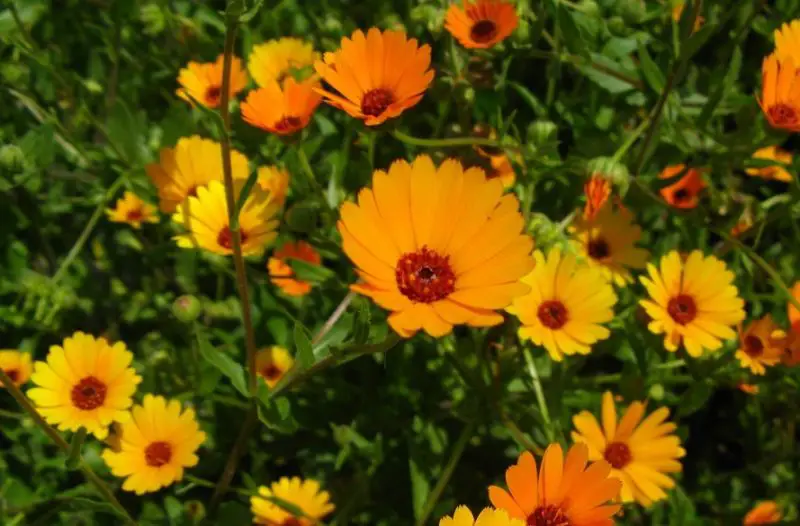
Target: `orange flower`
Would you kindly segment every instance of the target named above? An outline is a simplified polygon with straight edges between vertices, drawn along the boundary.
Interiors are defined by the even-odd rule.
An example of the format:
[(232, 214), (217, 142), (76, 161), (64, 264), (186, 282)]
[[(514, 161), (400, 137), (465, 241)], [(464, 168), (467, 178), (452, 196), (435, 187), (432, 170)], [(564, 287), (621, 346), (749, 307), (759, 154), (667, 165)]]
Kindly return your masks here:
[[(787, 307), (789, 323), (790, 323), (792, 332), (800, 333), (800, 310), (791, 302), (789, 302)], [(800, 279), (792, 286), (791, 292), (794, 299), (798, 302), (800, 302)]]
[(762, 97), (758, 101), (770, 125), (775, 128), (783, 129), (794, 132), (800, 131), (800, 79), (793, 59), (788, 57), (783, 60), (779, 60), (777, 54), (773, 53), (764, 59), (762, 67)]
[(685, 174), (676, 182), (668, 186), (661, 189), (660, 193), (667, 203), (676, 208), (683, 209), (688, 209), (695, 208), (699, 203), (699, 194), (706, 186), (702, 176), (702, 170), (695, 168), (688, 168), (683, 164), (666, 167), (659, 176), (660, 179), (670, 179), (685, 171)]
[(800, 332), (790, 331), (786, 338), (784, 340), (784, 346), (782, 358), (784, 366), (795, 366), (800, 365)]
[(294, 278), (294, 271), (286, 260), (291, 259), (301, 260), (314, 265), (321, 265), (321, 258), (318, 252), (309, 244), (303, 241), (298, 241), (297, 243), (287, 242), (280, 249), (276, 250), (268, 262), (268, 268), (270, 277), (273, 284), (277, 286), (286, 294), (292, 296), (302, 296), (308, 294), (312, 287), (311, 283)]
[(740, 382), (737, 386), (738, 389), (746, 394), (755, 395), (759, 393), (760, 389), (758, 385), (751, 384)]
[(764, 501), (755, 506), (752, 510), (748, 512), (743, 521), (744, 526), (752, 526), (778, 523), (782, 519), (782, 515), (777, 505), (774, 501)]
[(786, 344), (786, 334), (778, 328), (772, 319), (770, 314), (750, 323), (744, 332), (740, 331), (739, 337), (740, 345), (734, 356), (740, 361), (742, 367), (750, 369), (753, 374), (764, 375), (767, 367), (773, 366), (779, 363)]
[[(192, 102), (188, 95), (209, 108), (216, 108), (220, 105), (223, 70), (223, 62), (224, 56), (220, 55), (214, 63), (207, 63), (189, 62), (186, 68), (180, 69), (178, 81), (181, 86), (177, 91), (177, 95), (187, 101)], [(232, 57), (230, 94), (232, 98), (245, 87), (248, 81), (247, 73), (243, 70), (240, 58)]]
[(775, 53), (780, 61), (800, 56), (800, 19), (796, 19), (792, 21), (785, 23), (773, 33), (775, 42)]
[(508, 492), (496, 486), (489, 486), (489, 497), (493, 506), (507, 511), (511, 517), (520, 519), (531, 525), (612, 526), (614, 522), (612, 517), (621, 507), (616, 504), (606, 504), (618, 496), (622, 483), (617, 479), (609, 477), (611, 466), (604, 460), (592, 463), (587, 469), (588, 449), (584, 444), (572, 445), (564, 459), (560, 444), (551, 444), (545, 451), (538, 475), (536, 462), (531, 452), (522, 452), (516, 465), (509, 467), (506, 472), (506, 482), (509, 488)]
[(266, 86), (250, 92), (241, 107), (243, 119), (249, 124), (279, 135), (291, 135), (301, 130), (307, 126), (314, 112), (321, 101), (321, 96), (315, 92), (316, 80), (311, 79), (298, 83), (291, 75), (283, 81), (283, 90), (276, 80), (268, 82)]
[(502, 0), (464, 0), (463, 8), (456, 3), (451, 4), (446, 14), (445, 27), (465, 48), (480, 49), (490, 48), (508, 37), (516, 28), (518, 24), (518, 17), (513, 4)]
[(584, 186), (584, 193), (586, 197), (586, 203), (584, 209), (583, 215), (585, 219), (589, 220), (593, 219), (597, 212), (601, 209), (608, 199), (611, 193), (611, 185), (609, 181), (600, 174), (594, 173)]
[(419, 46), (415, 39), (408, 39), (403, 31), (382, 31), (372, 27), (366, 36), (358, 29), (351, 37), (342, 39), (341, 48), (331, 55), (326, 54), (324, 60), (315, 62), (316, 71), (338, 94), (319, 88), (318, 92), (324, 96), (327, 103), (343, 110), (353, 117), (363, 120), (369, 126), (379, 125), (388, 119), (399, 116), (402, 112), (418, 103), (434, 77), (434, 71), (430, 69), (431, 50), (428, 45)]
[(775, 165), (756, 168), (749, 168), (745, 170), (748, 175), (785, 182), (792, 182), (792, 176), (784, 165), (791, 165), (792, 161), (792, 154), (776, 146), (769, 146), (760, 149), (755, 152), (752, 157), (758, 159), (772, 161), (776, 161)]

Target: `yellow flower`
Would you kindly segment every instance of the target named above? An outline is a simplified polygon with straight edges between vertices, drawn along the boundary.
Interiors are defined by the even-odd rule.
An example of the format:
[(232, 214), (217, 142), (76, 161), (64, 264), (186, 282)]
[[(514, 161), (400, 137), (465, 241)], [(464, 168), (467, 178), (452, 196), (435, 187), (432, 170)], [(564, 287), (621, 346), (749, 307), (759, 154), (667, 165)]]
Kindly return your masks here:
[(772, 127), (793, 132), (800, 132), (800, 79), (798, 79), (798, 66), (800, 59), (794, 56), (779, 60), (777, 54), (773, 53), (764, 59), (762, 66), (762, 97), (758, 101), (769, 123)]
[(641, 237), (641, 228), (633, 222), (633, 215), (626, 208), (620, 207), (616, 209), (611, 202), (607, 201), (602, 208), (589, 219), (578, 217), (571, 229), (574, 239), (573, 243), (580, 252), (585, 255), (590, 266), (595, 266), (603, 270), (603, 274), (617, 285), (622, 287), (633, 280), (629, 269), (644, 269), (650, 256), (648, 251), (636, 246)]
[(321, 265), (321, 258), (318, 252), (309, 244), (303, 241), (295, 243), (287, 242), (280, 249), (276, 250), (268, 262), (268, 268), (271, 282), (278, 287), (286, 294), (292, 296), (303, 296), (309, 293), (312, 287), (311, 283), (294, 278), (294, 271), (286, 260), (293, 259), (316, 265)]
[(167, 401), (164, 397), (146, 394), (142, 404), (134, 406), (131, 411), (131, 418), (121, 425), (120, 450), (107, 449), (101, 454), (114, 476), (127, 478), (122, 486), (123, 490), (134, 492), (139, 495), (156, 491), (182, 479), (184, 469), (195, 466), (198, 462), (196, 452), (207, 436), (200, 429), (192, 409), (187, 409), (182, 412), (180, 402), (176, 400)]
[(531, 286), (530, 293), (513, 299), (513, 304), (507, 310), (519, 318), (521, 326), (518, 332), (522, 340), (531, 340), (537, 345), (543, 345), (553, 360), (562, 361), (563, 355), (588, 354), (591, 350), (591, 344), (609, 337), (610, 332), (603, 324), (613, 319), (613, 307), (617, 299), (612, 287), (600, 269), (579, 263), (574, 255), (567, 253), (562, 255), (561, 250), (557, 246), (549, 251), (546, 259), (541, 251), (535, 251), (536, 266), (521, 282)]
[[(259, 487), (259, 496), (251, 496), (251, 508), (254, 515), (254, 523), (271, 526), (278, 525), (311, 526), (334, 510), (335, 506), (329, 502), (330, 497), (327, 491), (320, 491), (320, 485), (317, 481), (309, 479), (303, 480), (297, 477), (283, 477), (277, 482), (272, 483), (270, 488), (263, 486)], [(274, 497), (298, 507), (304, 513), (305, 517), (297, 517), (262, 497)]]
[(311, 73), (314, 62), (319, 59), (319, 54), (314, 51), (312, 44), (297, 38), (289, 37), (285, 37), (275, 40), (270, 40), (264, 43), (254, 46), (248, 60), (248, 70), (251, 76), (260, 87), (265, 87), (273, 81), (282, 82), (288, 75), (301, 74), (306, 67)]
[[(177, 211), (172, 217), (173, 221), (183, 226), (188, 232), (174, 237), (179, 247), (191, 249), (199, 247), (216, 254), (229, 255), (233, 254), (233, 236), (230, 226), (224, 185), (218, 181), (212, 181), (208, 186), (199, 188), (196, 197), (190, 197), (184, 204), (178, 205)], [(257, 256), (262, 254), (267, 245), (275, 239), (278, 222), (274, 217), (279, 209), (278, 203), (273, 202), (269, 194), (254, 185), (241, 210), (239, 218), (239, 228), (242, 254), (246, 256)], [(237, 185), (235, 193), (237, 198), (242, 185)]]
[[(219, 55), (216, 61), (212, 63), (189, 62), (186, 68), (180, 70), (178, 80), (181, 87), (176, 92), (178, 96), (187, 101), (191, 102), (189, 95), (206, 107), (215, 108), (219, 106), (221, 99), (221, 92), (223, 76), (223, 55)], [(231, 99), (246, 86), (248, 80), (246, 72), (242, 68), (240, 59), (233, 57), (231, 67), (231, 74), (230, 95)]]
[(755, 152), (752, 157), (757, 159), (777, 161), (776, 165), (758, 168), (749, 168), (745, 170), (748, 175), (785, 182), (792, 182), (792, 176), (789, 172), (783, 165), (791, 165), (792, 161), (792, 154), (776, 146), (769, 146), (760, 149)]
[(299, 83), (292, 77), (288, 77), (280, 86), (277, 81), (270, 82), (264, 87), (250, 92), (241, 107), (242, 117), (249, 124), (279, 135), (291, 135), (305, 128), (322, 99), (321, 95), (314, 90), (319, 84), (314, 78)]
[(752, 373), (758, 375), (765, 375), (766, 367), (778, 364), (781, 360), (785, 348), (786, 334), (778, 328), (769, 314), (762, 318), (750, 323), (744, 333), (740, 334), (740, 346), (735, 355), (743, 367), (749, 368)]
[(572, 418), (576, 431), (572, 431), (572, 439), (577, 443), (587, 444), (590, 460), (606, 460), (612, 467), (610, 476), (622, 480), (620, 496), (623, 502), (636, 501), (645, 506), (650, 506), (653, 502), (666, 498), (665, 489), (671, 489), (676, 484), (667, 474), (680, 472), (682, 467), (678, 459), (686, 455), (680, 444), (680, 440), (674, 433), (677, 426), (668, 421), (669, 409), (661, 407), (642, 420), (645, 413), (645, 403), (636, 401), (630, 405), (619, 420), (612, 395), (608, 390), (603, 396), (602, 407), (602, 427), (591, 412), (583, 411)]
[(784, 23), (780, 28), (774, 31), (775, 51), (778, 60), (783, 61), (789, 59), (797, 60), (800, 55), (800, 19), (796, 19), (789, 22)]
[(514, 4), (503, 0), (464, 0), (463, 7), (456, 2), (451, 3), (445, 17), (445, 27), (465, 48), (476, 49), (483, 49), (490, 48), (508, 37), (516, 28), (518, 24), (518, 18)]
[(110, 221), (129, 224), (134, 228), (139, 229), (143, 222), (152, 223), (157, 223), (159, 220), (157, 216), (155, 207), (147, 203), (130, 191), (126, 191), (121, 198), (117, 201), (114, 209), (107, 209), (106, 212)]
[(507, 511), (511, 517), (522, 520), (529, 525), (607, 526), (613, 524), (613, 515), (620, 509), (619, 505), (607, 503), (618, 496), (620, 489), (620, 481), (609, 476), (611, 466), (604, 460), (592, 463), (587, 469), (588, 449), (584, 444), (572, 445), (565, 458), (561, 446), (555, 442), (545, 450), (538, 473), (535, 459), (530, 452), (522, 452), (516, 465), (509, 467), (506, 472), (506, 482), (509, 488), (508, 492), (496, 486), (489, 486), (489, 497), (493, 506)]
[(458, 506), (455, 511), (452, 517), (448, 516), (441, 519), (438, 526), (525, 526), (525, 523), (518, 519), (511, 518), (505, 510), (497, 510), (490, 508), (486, 508), (481, 512), (476, 521), (470, 510), (465, 506)]
[(141, 380), (131, 365), (133, 356), (121, 341), (111, 345), (106, 339), (93, 337), (82, 332), (77, 332), (71, 337), (66, 338), (61, 346), (52, 346), (45, 362), (36, 362), (31, 380), (37, 387), (30, 389), (27, 393), (46, 421), (62, 430), (75, 431), (82, 427), (100, 439), (105, 438), (112, 422), (123, 422), (129, 417), (127, 409), (132, 405), (132, 396)]
[(285, 348), (278, 346), (272, 346), (259, 351), (256, 356), (256, 370), (270, 388), (274, 387), (294, 365), (294, 361), (292, 357)]
[(742, 524), (745, 526), (753, 526), (779, 523), (782, 519), (782, 515), (777, 504), (773, 501), (765, 501), (760, 503), (747, 513)]
[(664, 343), (667, 351), (675, 352), (682, 343), (690, 356), (697, 357), (703, 354), (704, 350), (715, 351), (722, 346), (722, 339), (728, 340), (737, 337), (732, 327), (745, 319), (744, 302), (738, 296), (738, 291), (733, 283), (735, 275), (726, 268), (726, 264), (713, 256), (706, 257), (699, 251), (693, 251), (684, 262), (676, 250), (661, 258), (660, 269), (651, 263), (647, 265), (649, 277), (640, 276), (640, 280), (647, 290), (650, 298), (640, 302), (652, 320), (647, 327), (652, 333), (665, 335)]
[(459, 162), (448, 159), (437, 169), (429, 157), (421, 155), (411, 164), (401, 160), (392, 164), (388, 172), (374, 171), (372, 188), (359, 191), (358, 203), (348, 202), (342, 206), (338, 228), (343, 238), (343, 250), (354, 263), (363, 282), (352, 286), (353, 290), (370, 297), (382, 307), (392, 311), (387, 321), (398, 334), (408, 338), (421, 328), (436, 338), (449, 333), (454, 325), (491, 326), (503, 322), (503, 316), (494, 310), (507, 307), (513, 298), (526, 292), (529, 287), (518, 280), (534, 266), (530, 253), (534, 243), (523, 231), (524, 223), (517, 198), (512, 194), (504, 194), (500, 180), (488, 180), (482, 170), (475, 168), (464, 170)]
[(257, 183), (263, 190), (270, 193), (273, 199), (279, 206), (283, 206), (285, 202), (289, 187), (290, 174), (286, 169), (275, 166), (265, 166), (258, 168)]
[[(0, 368), (9, 378), (14, 385), (20, 386), (27, 382), (31, 376), (32, 366), (30, 353), (7, 349), (5, 350), (0, 350)], [(0, 380), (0, 388), (4, 387), (2, 380)]]
[[(221, 147), (219, 143), (196, 136), (181, 138), (174, 148), (163, 148), (160, 153), (160, 162), (146, 165), (146, 171), (158, 190), (161, 210), (166, 213), (173, 213), (179, 204), (183, 203), (188, 197), (197, 195), (197, 189), (208, 184), (212, 181), (223, 181)], [(246, 180), (249, 174), (248, 159), (238, 151), (231, 150), (232, 174), (234, 179)]]

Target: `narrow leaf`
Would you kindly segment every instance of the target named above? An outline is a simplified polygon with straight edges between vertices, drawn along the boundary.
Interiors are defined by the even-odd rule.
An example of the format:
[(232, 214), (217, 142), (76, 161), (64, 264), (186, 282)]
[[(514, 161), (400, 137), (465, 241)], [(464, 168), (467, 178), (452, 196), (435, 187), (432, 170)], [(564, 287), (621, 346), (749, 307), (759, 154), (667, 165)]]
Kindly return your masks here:
[(661, 94), (665, 85), (665, 77), (652, 58), (643, 43), (639, 42), (638, 51), (642, 74), (645, 80), (655, 93)]
[(245, 397), (249, 396), (244, 369), (229, 356), (212, 346), (206, 337), (198, 332), (197, 338), (198, 340), (200, 353), (206, 361), (216, 368), (231, 381), (232, 385)]
[(306, 330), (300, 322), (296, 322), (294, 329), (294, 340), (296, 351), (296, 355), (301, 365), (304, 369), (313, 365), (315, 361), (312, 344), (310, 339)]

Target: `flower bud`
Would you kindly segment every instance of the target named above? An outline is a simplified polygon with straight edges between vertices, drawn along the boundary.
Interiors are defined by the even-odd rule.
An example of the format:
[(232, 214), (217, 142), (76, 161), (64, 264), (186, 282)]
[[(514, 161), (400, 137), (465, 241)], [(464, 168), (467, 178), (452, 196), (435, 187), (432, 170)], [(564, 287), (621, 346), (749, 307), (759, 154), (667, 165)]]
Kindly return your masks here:
[(202, 310), (201, 302), (194, 296), (190, 295), (184, 295), (179, 297), (173, 302), (172, 309), (173, 315), (179, 320), (187, 323), (196, 320), (199, 316)]

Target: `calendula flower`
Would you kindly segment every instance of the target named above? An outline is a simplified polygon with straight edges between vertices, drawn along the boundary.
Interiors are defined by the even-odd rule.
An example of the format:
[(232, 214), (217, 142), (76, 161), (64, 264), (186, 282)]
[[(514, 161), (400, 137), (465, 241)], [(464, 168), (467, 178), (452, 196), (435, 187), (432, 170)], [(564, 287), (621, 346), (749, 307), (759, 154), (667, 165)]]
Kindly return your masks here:
[(463, 7), (455, 2), (451, 3), (445, 17), (445, 27), (459, 42), (464, 47), (474, 49), (483, 49), (492, 47), (507, 38), (516, 29), (518, 22), (515, 4), (502, 0), (464, 0)]
[(31, 380), (37, 387), (30, 389), (27, 393), (47, 422), (63, 430), (76, 431), (82, 427), (100, 439), (105, 438), (112, 422), (124, 422), (130, 417), (127, 410), (132, 404), (132, 397), (141, 379), (131, 366), (133, 356), (122, 342), (111, 344), (104, 338), (96, 338), (81, 332), (77, 332), (64, 340), (61, 346), (51, 346), (45, 362), (36, 362)]
[(581, 253), (585, 255), (590, 266), (595, 266), (601, 269), (604, 275), (620, 287), (633, 281), (630, 269), (644, 269), (649, 258), (649, 252), (635, 245), (641, 240), (641, 228), (633, 222), (633, 215), (628, 209), (613, 206), (612, 202), (607, 202), (600, 210), (592, 215), (592, 219), (577, 218), (570, 229), (573, 234), (573, 243)]
[[(286, 525), (311, 526), (334, 510), (335, 506), (330, 501), (330, 497), (328, 491), (320, 491), (320, 485), (317, 481), (309, 479), (303, 480), (297, 477), (282, 477), (278, 482), (274, 482), (269, 488), (262, 486), (258, 488), (259, 496), (251, 497), (250, 501), (255, 524), (274, 525)], [(274, 497), (298, 507), (304, 513), (304, 517), (297, 517), (262, 497)]]
[(603, 176), (599, 174), (593, 174), (584, 186), (584, 192), (586, 201), (583, 213), (584, 220), (592, 220), (596, 214), (600, 211), (608, 200), (611, 194), (611, 183)]
[(419, 46), (415, 39), (408, 40), (404, 32), (388, 30), (383, 32), (373, 27), (366, 35), (360, 30), (355, 31), (351, 37), (342, 39), (340, 49), (315, 64), (316, 71), (338, 94), (323, 89), (319, 90), (327, 102), (370, 126), (378, 125), (391, 118), (399, 116), (402, 112), (418, 103), (434, 78), (434, 71), (430, 69), (431, 50), (428, 45)]
[(127, 478), (122, 485), (123, 490), (134, 492), (139, 495), (156, 491), (183, 479), (184, 469), (192, 467), (198, 463), (197, 450), (207, 437), (201, 430), (196, 420), (194, 411), (190, 408), (182, 410), (179, 400), (167, 401), (164, 397), (146, 394), (141, 405), (134, 406), (131, 411), (132, 417), (121, 425), (120, 442), (119, 450), (107, 449), (101, 455), (114, 476)]
[(276, 40), (271, 40), (253, 47), (248, 59), (248, 70), (251, 76), (259, 86), (266, 87), (274, 82), (281, 82), (288, 76), (297, 76), (298, 80), (305, 79), (312, 70), (313, 63), (319, 58), (319, 54), (314, 51), (312, 44), (298, 38), (284, 37)]
[(754, 395), (758, 394), (760, 390), (758, 385), (750, 384), (741, 382), (736, 386), (739, 390), (747, 394)]
[(302, 296), (308, 294), (312, 287), (311, 283), (295, 278), (293, 269), (287, 261), (291, 259), (303, 261), (315, 265), (321, 265), (321, 258), (318, 252), (309, 244), (303, 241), (299, 241), (295, 243), (288, 242), (278, 249), (268, 261), (268, 268), (271, 282), (278, 287), (286, 294), (292, 296)]
[(411, 164), (401, 160), (392, 164), (388, 172), (374, 171), (372, 189), (361, 189), (357, 203), (347, 202), (342, 207), (338, 228), (343, 238), (343, 250), (354, 263), (363, 282), (352, 286), (352, 290), (370, 297), (382, 307), (393, 312), (387, 321), (398, 334), (408, 338), (421, 328), (436, 338), (449, 333), (454, 325), (489, 326), (501, 323), (504, 317), (494, 310), (505, 308), (515, 297), (527, 292), (530, 287), (517, 281), (533, 267), (532, 239), (523, 233), (524, 222), (517, 198), (512, 194), (503, 195), (502, 182), (487, 178), (480, 168), (463, 169), (459, 161), (447, 160), (437, 169), (429, 157), (421, 155)]
[(266, 166), (258, 168), (257, 179), (257, 184), (265, 191), (270, 193), (272, 199), (280, 206), (284, 205), (288, 193), (290, 174), (286, 169), (275, 166)]
[(685, 171), (683, 176), (676, 182), (659, 190), (662, 196), (668, 204), (676, 208), (683, 209), (688, 209), (695, 208), (699, 203), (699, 195), (706, 186), (700, 169), (692, 168), (687, 168), (685, 164), (680, 164), (667, 167), (660, 173), (659, 178), (664, 179), (670, 179)]
[[(173, 221), (185, 228), (187, 232), (174, 237), (179, 247), (191, 249), (199, 247), (216, 254), (229, 255), (233, 254), (233, 236), (230, 226), (224, 185), (218, 181), (212, 181), (207, 186), (198, 188), (197, 197), (190, 197), (184, 204), (178, 205), (177, 211), (172, 217)], [(262, 254), (267, 245), (275, 239), (278, 222), (274, 217), (280, 208), (271, 198), (269, 194), (254, 185), (239, 214), (239, 229), (242, 254), (246, 256), (256, 256)], [(237, 198), (242, 185), (237, 185), (235, 192)]]
[[(8, 377), (14, 385), (19, 386), (23, 385), (29, 380), (32, 370), (32, 361), (29, 353), (10, 349), (0, 350), (0, 368)], [(3, 381), (0, 379), (0, 388), (4, 387)]]
[(588, 448), (582, 444), (576, 444), (570, 448), (565, 459), (560, 444), (550, 444), (545, 451), (539, 473), (533, 455), (529, 452), (522, 452), (516, 465), (509, 467), (506, 472), (507, 491), (495, 486), (489, 486), (489, 497), (493, 506), (507, 511), (511, 517), (519, 519), (530, 525), (608, 526), (613, 525), (613, 515), (620, 509), (620, 505), (608, 503), (618, 496), (621, 484), (618, 479), (610, 477), (611, 466), (604, 460), (597, 461), (586, 467), (589, 454)]
[(782, 341), (782, 358), (783, 364), (790, 367), (800, 365), (800, 332), (793, 329), (787, 333), (785, 338)]
[(762, 67), (762, 97), (758, 101), (769, 123), (772, 127), (793, 132), (800, 132), (800, 81), (798, 75), (800, 60), (795, 56), (779, 60), (777, 54), (773, 53), (764, 59)]
[(780, 165), (791, 165), (792, 161), (792, 154), (776, 146), (769, 146), (760, 149), (755, 152), (752, 157), (756, 159), (776, 161), (776, 165), (758, 168), (748, 168), (745, 170), (748, 175), (785, 182), (792, 182), (792, 176), (786, 168)]
[(458, 506), (455, 511), (452, 517), (448, 516), (442, 518), (439, 523), (439, 526), (525, 526), (525, 523), (518, 519), (511, 518), (505, 510), (498, 510), (490, 508), (486, 508), (481, 512), (476, 521), (470, 510), (465, 506)]
[[(220, 143), (197, 136), (187, 138), (181, 138), (174, 148), (163, 148), (160, 153), (160, 161), (146, 166), (147, 173), (158, 190), (161, 210), (166, 213), (171, 213), (190, 196), (196, 196), (198, 188), (206, 185), (213, 181), (224, 181)], [(249, 174), (248, 161), (244, 155), (235, 150), (231, 150), (232, 175), (235, 180), (246, 180)]]
[(667, 420), (670, 411), (662, 406), (645, 418), (645, 404), (638, 401), (631, 403), (619, 420), (612, 394), (608, 391), (603, 394), (602, 407), (602, 426), (591, 412), (583, 411), (572, 418), (576, 431), (572, 431), (572, 440), (588, 445), (588, 459), (594, 461), (604, 459), (612, 466), (610, 476), (619, 479), (622, 483), (620, 497), (623, 502), (636, 501), (646, 507), (667, 497), (665, 490), (673, 488), (675, 484), (669, 474), (680, 472), (682, 468), (679, 459), (685, 456), (685, 450), (681, 447), (679, 437), (673, 433), (677, 426)]
[(322, 99), (321, 95), (316, 92), (317, 80), (309, 79), (298, 83), (293, 77), (288, 77), (283, 82), (282, 88), (277, 81), (271, 81), (261, 88), (250, 92), (241, 107), (242, 117), (248, 124), (279, 135), (291, 135), (305, 128)]
[(775, 46), (775, 53), (779, 61), (783, 61), (789, 59), (797, 60), (797, 57), (800, 57), (800, 19), (796, 19), (785, 23), (779, 28), (774, 31)]
[[(787, 313), (790, 325), (791, 325), (791, 330), (800, 334), (800, 310), (791, 301), (787, 303)], [(793, 297), (796, 302), (800, 303), (800, 281), (794, 283), (791, 292)]]
[(541, 251), (536, 251), (534, 255), (536, 262), (534, 269), (521, 280), (530, 287), (530, 293), (514, 298), (512, 305), (507, 310), (518, 317), (521, 323), (518, 333), (522, 340), (531, 340), (537, 345), (543, 345), (553, 360), (562, 361), (563, 355), (588, 354), (593, 344), (609, 337), (610, 332), (603, 324), (613, 319), (613, 307), (617, 299), (612, 287), (599, 268), (581, 264), (573, 254), (562, 254), (560, 248), (554, 246), (545, 257)]
[(294, 365), (294, 360), (285, 348), (278, 346), (272, 346), (259, 350), (256, 356), (256, 370), (270, 388), (274, 387)]
[(744, 526), (752, 526), (779, 523), (783, 518), (777, 504), (773, 501), (765, 501), (759, 503), (751, 510), (746, 514), (743, 523)]
[(105, 210), (111, 222), (126, 223), (137, 229), (141, 228), (142, 223), (157, 223), (159, 220), (157, 216), (155, 207), (145, 202), (135, 194), (129, 191), (125, 191), (122, 198), (118, 199), (114, 208)]
[[(223, 74), (223, 65), (224, 55), (220, 55), (214, 63), (189, 62), (186, 68), (181, 69), (179, 73), (178, 82), (181, 86), (176, 92), (179, 97), (190, 102), (192, 98), (209, 108), (217, 108), (221, 101)], [(248, 82), (247, 73), (243, 70), (240, 58), (233, 57), (231, 66), (230, 89), (230, 97), (232, 98), (244, 88)]]
[(759, 319), (751, 322), (743, 333), (739, 337), (740, 343), (735, 355), (743, 367), (748, 368), (753, 374), (764, 375), (767, 367), (778, 364), (781, 360), (785, 346), (786, 334), (778, 328), (769, 314)]
[(697, 357), (708, 351), (718, 350), (722, 345), (722, 341), (737, 337), (733, 327), (745, 318), (744, 301), (738, 297), (738, 291), (734, 284), (734, 274), (727, 269), (725, 263), (713, 256), (705, 256), (699, 251), (693, 251), (684, 262), (678, 251), (672, 251), (660, 259), (660, 269), (651, 263), (647, 266), (649, 277), (639, 277), (651, 298), (639, 301), (652, 320), (647, 327), (655, 334), (665, 334), (664, 343), (667, 351), (675, 352), (682, 343), (690, 356)]

